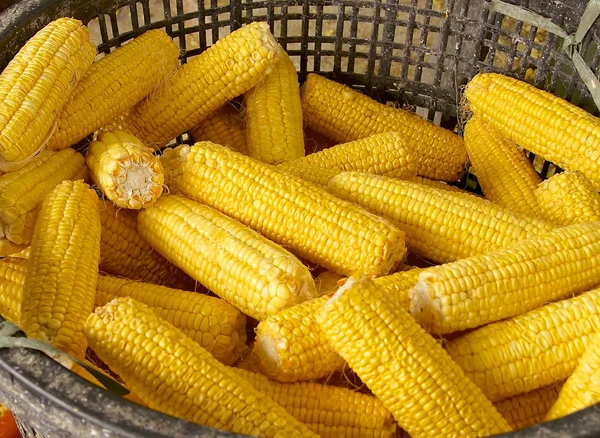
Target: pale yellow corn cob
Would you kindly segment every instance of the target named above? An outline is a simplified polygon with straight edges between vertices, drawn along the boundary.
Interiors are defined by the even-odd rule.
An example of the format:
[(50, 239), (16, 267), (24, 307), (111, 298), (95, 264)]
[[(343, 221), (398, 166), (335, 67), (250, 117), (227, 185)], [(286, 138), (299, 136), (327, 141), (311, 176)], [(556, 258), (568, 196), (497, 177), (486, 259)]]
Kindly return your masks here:
[(154, 206), (141, 211), (138, 217), (138, 229), (144, 239), (166, 258), (218, 295), (255, 319), (261, 320), (282, 310), (317, 296), (316, 287), (308, 269), (292, 254), (236, 221), (209, 207), (177, 195), (163, 196)]
[(363, 173), (346, 172), (333, 177), (328, 184), (328, 189), (332, 194), (362, 206), (377, 214), (389, 219), (405, 232), (408, 249), (419, 255), (439, 263), (445, 263), (496, 250), (522, 240), (552, 229), (553, 225), (532, 218), (518, 217), (504, 209), (488, 201), (470, 195), (424, 186), (414, 182)]
[(29, 262), (24, 284), (21, 308), (21, 327), (29, 337), (43, 340), (80, 359), (84, 358), (87, 344), (83, 331), (83, 326), (87, 317), (93, 310), (100, 252), (100, 222), (98, 210), (98, 198), (94, 191), (81, 181), (65, 181), (54, 189), (43, 202), (38, 220), (35, 227)]
[(88, 29), (78, 20), (67, 18), (59, 18), (44, 27), (24, 45), (0, 75), (0, 168), (7, 170), (3, 165), (12, 163), (12, 167), (17, 167), (43, 146), (60, 111), (76, 84), (93, 62), (96, 52), (94, 44), (90, 40)]
[(474, 116), (467, 124), (464, 131), (465, 145), (479, 183), (487, 199), (517, 214), (535, 217), (539, 216), (540, 212), (534, 191), (542, 180), (523, 152), (515, 144), (504, 138), (502, 134), (491, 125), (486, 124), (479, 116)]
[(445, 182), (417, 176), (415, 177), (407, 178), (403, 178), (403, 179), (434, 188), (460, 193), (467, 193), (473, 195), (475, 195), (459, 188), (455, 186), (448, 184)]
[(541, 183), (535, 192), (543, 216), (549, 221), (559, 225), (567, 225), (575, 223), (600, 221), (600, 198), (592, 183), (579, 172), (565, 172), (555, 175)]
[(13, 323), (19, 325), (21, 317), (21, 301), (23, 293), (23, 285), (25, 273), (20, 266), (13, 266), (8, 263), (0, 263), (0, 315), (4, 318)]
[(179, 48), (166, 33), (163, 29), (155, 29), (148, 31), (95, 62), (79, 82), (67, 100), (57, 120), (57, 130), (47, 143), (49, 148), (62, 149), (78, 142), (116, 117), (130, 109), (166, 81), (169, 75), (177, 69), (178, 64)]
[(459, 364), (466, 374), (491, 400), (496, 401), (564, 381), (573, 372), (591, 337), (600, 327), (600, 290), (596, 289), (582, 294), (576, 297), (550, 304), (515, 317), (480, 328), (450, 342), (447, 348), (448, 354)]
[(86, 162), (90, 170), (93, 180), (108, 198), (119, 207), (133, 209), (139, 209), (151, 206), (162, 195), (164, 182), (164, 172), (158, 157), (153, 155), (153, 150), (147, 147), (134, 136), (123, 131), (115, 130), (111, 131), (101, 131), (95, 140), (91, 142), (86, 157)]
[(103, 306), (116, 297), (130, 297), (147, 305), (159, 316), (181, 330), (185, 335), (194, 340), (220, 361), (228, 365), (238, 360), (246, 349), (246, 316), (228, 303), (217, 298), (197, 293), (178, 290), (156, 285), (100, 275), (98, 279), (95, 307)]
[(244, 154), (248, 154), (248, 148), (243, 124), (241, 114), (236, 110), (234, 106), (228, 103), (218, 110), (212, 113), (197, 125), (190, 131), (195, 142), (208, 141), (228, 147), (237, 152)]
[(315, 278), (315, 282), (318, 292), (319, 296), (335, 291), (339, 287), (338, 282), (346, 277), (336, 273), (332, 271), (324, 271)]
[(404, 307), (408, 312), (410, 303), (409, 290), (414, 287), (417, 282), (419, 276), (423, 269), (418, 268), (414, 268), (409, 270), (400, 272), (387, 276), (376, 278), (373, 280), (374, 284), (380, 288), (383, 292), (395, 297)]
[(246, 92), (260, 82), (270, 70), (272, 65), (277, 59), (278, 44), (270, 32), (267, 24), (256, 22), (248, 25), (228, 35), (214, 44), (200, 55), (181, 67), (157, 92), (141, 102), (131, 110), (124, 123), (124, 129), (139, 138), (144, 144), (155, 147), (161, 147), (177, 136), (189, 130), (232, 99)]
[(450, 131), (435, 125), (410, 112), (379, 103), (366, 96), (355, 91), (348, 87), (315, 74), (310, 74), (301, 89), (304, 122), (312, 129), (339, 142), (344, 142), (361, 139), (374, 134), (396, 131), (401, 134), (405, 145), (415, 160), (418, 174), (433, 179), (449, 181), (459, 180), (463, 174), (467, 159), (467, 155), (462, 138)]
[(546, 415), (557, 399), (560, 390), (561, 384), (542, 388), (509, 398), (495, 403), (496, 408), (514, 430), (520, 430), (534, 425), (543, 422)]
[(416, 323), (393, 295), (385, 294), (373, 281), (350, 278), (317, 313), (316, 318), (321, 328), (334, 349), (344, 358), (361, 379), (392, 414), (400, 426), (413, 437), (484, 436), (511, 431), (507, 423), (475, 384), (467, 378), (458, 365), (452, 361), (441, 345)]
[(470, 109), (483, 120), (496, 128), (507, 138), (522, 147), (567, 170), (578, 170), (596, 185), (600, 187), (600, 121), (594, 116), (562, 99), (523, 82), (500, 74), (486, 73), (475, 76), (468, 85), (465, 94), (469, 102)]
[(151, 408), (171, 415), (208, 426), (241, 434), (269, 437), (317, 437), (312, 432), (268, 397), (255, 389), (228, 367), (217, 361), (206, 350), (183, 334), (179, 329), (155, 315), (150, 308), (130, 298), (117, 298), (107, 305), (96, 309), (89, 317), (84, 329), (91, 347), (107, 365), (121, 377), (129, 388)]
[(284, 50), (279, 46), (278, 55), (278, 61), (273, 65), (271, 73), (261, 82), (245, 94), (245, 130), (249, 156), (263, 162), (270, 164), (277, 164), (299, 158), (305, 155), (302, 115), (298, 78), (294, 64)]
[(262, 163), (209, 142), (202, 142), (191, 147), (183, 146), (166, 151), (162, 158), (168, 185), (171, 191), (181, 193), (209, 205), (238, 220), (276, 242), (288, 247), (298, 255), (341, 274), (350, 274), (356, 271), (371, 275), (385, 275), (401, 262), (405, 253), (403, 233), (388, 222), (366, 212), (349, 202), (341, 200), (318, 187), (300, 179), (280, 172), (273, 167)]

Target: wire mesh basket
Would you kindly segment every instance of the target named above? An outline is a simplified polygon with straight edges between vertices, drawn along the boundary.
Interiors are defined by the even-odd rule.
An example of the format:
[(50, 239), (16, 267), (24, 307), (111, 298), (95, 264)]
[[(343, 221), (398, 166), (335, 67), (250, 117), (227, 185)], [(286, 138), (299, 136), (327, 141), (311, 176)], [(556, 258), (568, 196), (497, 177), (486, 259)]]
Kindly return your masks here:
[[(316, 72), (353, 87), (382, 102), (411, 108), (421, 115), (447, 128), (460, 130), (462, 125), (460, 105), (462, 88), (478, 71), (494, 71), (518, 77), (556, 94), (592, 112), (596, 111), (589, 92), (577, 75), (567, 54), (560, 50), (560, 41), (552, 34), (489, 10), (488, 0), (277, 0), (263, 1), (241, 0), (24, 0), (0, 14), (0, 70), (6, 65), (28, 38), (50, 21), (62, 16), (73, 16), (87, 24), (102, 56), (148, 29), (164, 28), (180, 46), (181, 62), (185, 62), (228, 33), (250, 22), (266, 21), (297, 67), (301, 81), (310, 72)], [(15, 414), (24, 437), (66, 438), (71, 437), (232, 437), (237, 435), (178, 420), (120, 399), (89, 384), (40, 352), (21, 349), (2, 349), (0, 353), (0, 398)], [(594, 406), (573, 415), (510, 434), (515, 437), (585, 437), (600, 436), (600, 407)], [(511, 0), (549, 18), (568, 33), (575, 32), (588, 0)], [(597, 76), (600, 62), (600, 26), (595, 24), (578, 49)], [(561, 170), (530, 153), (529, 158), (543, 178)], [(459, 185), (475, 192), (480, 191), (475, 175), (468, 172)], [(185, 134), (178, 142), (187, 141)]]

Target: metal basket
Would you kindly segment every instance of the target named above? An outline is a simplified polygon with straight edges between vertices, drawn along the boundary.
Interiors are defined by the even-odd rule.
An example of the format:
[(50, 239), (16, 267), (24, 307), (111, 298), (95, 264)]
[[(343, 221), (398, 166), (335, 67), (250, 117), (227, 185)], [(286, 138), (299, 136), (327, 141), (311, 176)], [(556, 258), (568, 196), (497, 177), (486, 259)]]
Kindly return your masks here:
[[(180, 46), (182, 62), (200, 53), (219, 38), (247, 23), (267, 20), (272, 31), (293, 59), (303, 80), (308, 72), (316, 72), (350, 85), (383, 102), (412, 107), (421, 115), (450, 129), (460, 128), (461, 89), (479, 70), (494, 71), (530, 80), (537, 86), (553, 92), (589, 110), (595, 111), (590, 95), (574, 71), (570, 60), (558, 47), (555, 36), (488, 10), (486, 0), (279, 0), (263, 1), (241, 0), (75, 0), (24, 0), (0, 14), (0, 70), (4, 67), (28, 38), (50, 21), (62, 16), (73, 16), (88, 24), (101, 53), (108, 53), (119, 45), (151, 28), (165, 28)], [(24, 437), (66, 438), (109, 437), (233, 437), (237, 435), (178, 420), (123, 400), (84, 381), (41, 353), (23, 349), (2, 349), (0, 353), (0, 400), (8, 405), (17, 418)], [(594, 406), (574, 415), (510, 434), (514, 437), (600, 437), (600, 406)], [(518, 4), (550, 18), (569, 33), (575, 31), (588, 0), (512, 0)], [(595, 24), (582, 44), (581, 53), (596, 75), (600, 65), (600, 26)], [(541, 176), (546, 177), (560, 169), (529, 154)], [(480, 191), (475, 176), (468, 173), (459, 185), (473, 191)]]

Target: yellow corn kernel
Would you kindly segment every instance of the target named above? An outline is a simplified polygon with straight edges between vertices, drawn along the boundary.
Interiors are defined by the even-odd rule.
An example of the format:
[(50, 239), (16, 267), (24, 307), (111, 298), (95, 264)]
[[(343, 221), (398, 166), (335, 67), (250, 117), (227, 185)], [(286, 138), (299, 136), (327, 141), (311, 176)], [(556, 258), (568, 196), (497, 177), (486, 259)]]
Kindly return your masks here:
[(83, 139), (89, 134), (99, 129), (116, 117), (130, 109), (166, 81), (169, 75), (177, 69), (178, 65), (179, 48), (163, 30), (155, 29), (148, 31), (95, 62), (79, 82), (67, 100), (57, 120), (57, 130), (48, 142), (48, 147), (54, 149), (62, 149), (74, 144)]
[(539, 209), (534, 191), (542, 180), (523, 151), (518, 149), (516, 145), (503, 137), (493, 126), (489, 125), (478, 116), (474, 116), (467, 124), (464, 132), (465, 144), (471, 163), (474, 168), (478, 181), (487, 199), (517, 214), (534, 217), (539, 216)]
[(368, 275), (385, 275), (401, 262), (405, 254), (403, 233), (388, 222), (378, 217), (371, 215), (349, 202), (341, 200), (322, 189), (299, 178), (284, 174), (273, 167), (209, 142), (204, 142), (191, 146), (181, 146), (175, 149), (166, 150), (161, 159), (164, 167), (168, 186), (172, 192), (180, 193), (211, 206), (257, 231), (275, 242), (288, 247), (298, 255), (335, 272), (348, 275), (354, 272), (363, 272)]
[(339, 174), (342, 173), (342, 170), (322, 167), (318, 167), (299, 163), (289, 166), (285, 166), (280, 165), (276, 167), (276, 170), (292, 176), (298, 177), (303, 180), (320, 186), (326, 189), (328, 183), (330, 179)]
[(93, 310), (100, 253), (100, 225), (97, 194), (80, 180), (75, 182), (65, 181), (52, 190), (43, 202), (32, 240), (31, 254), (25, 279), (21, 307), (21, 326), (28, 337), (40, 339), (78, 358), (83, 359), (87, 345), (83, 330), (83, 326), (87, 317)]
[(58, 114), (77, 83), (92, 63), (96, 54), (95, 46), (90, 40), (88, 29), (78, 20), (67, 18), (60, 18), (47, 25), (33, 36), (20, 50), (0, 75), (0, 168), (6, 171), (9, 164), (14, 168), (25, 162), (43, 146), (52, 130)]
[(302, 104), (304, 122), (312, 129), (338, 142), (346, 142), (360, 139), (376, 134), (392, 131), (396, 131), (402, 135), (405, 146), (414, 158), (418, 174), (433, 179), (448, 181), (458, 181), (464, 173), (467, 155), (462, 138), (451, 132), (425, 120), (413, 113), (382, 104), (345, 86), (315, 74), (310, 74), (301, 88)]
[(205, 119), (193, 128), (190, 131), (195, 142), (208, 141), (228, 147), (237, 152), (248, 155), (248, 148), (243, 124), (241, 115), (234, 106), (228, 103), (218, 110), (212, 113)]
[(25, 272), (21, 266), (15, 266), (5, 262), (6, 258), (0, 261), (0, 315), (7, 320), (19, 326), (21, 317), (21, 301), (23, 293), (23, 284), (25, 276)]
[(534, 425), (543, 422), (546, 415), (557, 399), (560, 390), (561, 384), (542, 388), (512, 397), (495, 403), (496, 408), (514, 430), (520, 430)]
[(206, 350), (183, 334), (179, 329), (155, 315), (150, 308), (130, 298), (117, 298), (105, 306), (98, 308), (88, 318), (84, 329), (91, 347), (107, 365), (121, 377), (129, 388), (151, 408), (179, 418), (236, 433), (267, 437), (317, 437), (312, 432), (268, 397), (255, 389), (226, 366), (217, 361)]
[(277, 164), (303, 157), (305, 153), (302, 120), (302, 111), (297, 73), (294, 65), (285, 51), (279, 46), (278, 60), (273, 66), (271, 73), (261, 82), (245, 94), (245, 122), (248, 151), (248, 156), (269, 164)]
[(496, 401), (558, 383), (565, 380), (574, 370), (580, 357), (589, 343), (593, 333), (600, 329), (600, 290), (596, 289), (582, 294), (576, 297), (550, 304), (509, 319), (482, 327), (453, 340), (447, 348), (448, 354), (459, 364), (466, 374), (492, 401)]
[(139, 138), (144, 144), (156, 147), (162, 147), (177, 136), (191, 129), (227, 102), (251, 89), (263, 79), (277, 59), (278, 44), (270, 32), (267, 24), (256, 22), (248, 25), (228, 35), (214, 44), (200, 55), (192, 59), (184, 65), (155, 93), (134, 107), (124, 121), (124, 129)]
[(321, 296), (334, 291), (339, 287), (338, 282), (346, 277), (336, 273), (332, 271), (324, 271), (315, 278), (315, 282), (319, 296)]
[(438, 263), (445, 263), (496, 250), (552, 229), (553, 225), (531, 218), (517, 216), (488, 201), (466, 194), (424, 186), (414, 182), (363, 173), (346, 172), (333, 177), (328, 184), (328, 189), (332, 194), (362, 206), (373, 212), (390, 220), (405, 232), (407, 247), (414, 253)]
[(484, 436), (511, 431), (507, 423), (480, 390), (451, 359), (438, 342), (424, 331), (407, 312), (393, 295), (387, 294), (371, 281), (350, 278), (316, 314), (316, 320), (335, 351), (340, 354), (381, 402), (392, 414), (400, 426), (413, 437)]
[(11, 267), (11, 268), (19, 271), (25, 273), (27, 269), (28, 263), (27, 259), (18, 258), (11, 256), (9, 257), (0, 258), (0, 264)]
[(415, 286), (419, 276), (423, 269), (418, 268), (414, 268), (409, 270), (398, 272), (391, 275), (373, 279), (374, 284), (378, 286), (383, 292), (396, 297), (408, 312), (410, 303), (409, 290)]
[(185, 335), (194, 340), (220, 361), (228, 365), (238, 360), (246, 349), (246, 316), (226, 302), (217, 298), (193, 292), (188, 292), (156, 285), (100, 275), (98, 279), (95, 307), (104, 306), (116, 297), (130, 297), (147, 305), (159, 316), (181, 330)]

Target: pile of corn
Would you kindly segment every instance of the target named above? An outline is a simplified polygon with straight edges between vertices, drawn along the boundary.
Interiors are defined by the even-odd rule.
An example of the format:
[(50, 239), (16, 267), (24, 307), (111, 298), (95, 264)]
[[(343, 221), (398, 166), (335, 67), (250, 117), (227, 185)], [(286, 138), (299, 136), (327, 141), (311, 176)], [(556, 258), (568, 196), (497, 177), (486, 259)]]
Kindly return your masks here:
[[(0, 313), (28, 334), (111, 373), (130, 390), (129, 399), (170, 415), (236, 433), (269, 437), (392, 437), (402, 429), (413, 437), (483, 436), (506, 432), (570, 414), (599, 401), (600, 343), (600, 187), (600, 121), (565, 101), (516, 80), (494, 74), (478, 74), (468, 85), (465, 93), (472, 116), (462, 137), (409, 113), (377, 102), (342, 85), (311, 73), (301, 88), (291, 60), (263, 23), (250, 24), (224, 38), (185, 65), (178, 66), (178, 48), (162, 30), (151, 30), (94, 63), (95, 49), (85, 25), (65, 17), (49, 24), (28, 42), (0, 76)], [(534, 152), (568, 171), (542, 182), (521, 148)], [(475, 170), (486, 199), (448, 185), (463, 177), (468, 159)], [(305, 129), (327, 145), (305, 157)], [(188, 131), (197, 143), (160, 149)], [(338, 377), (353, 372), (365, 385), (359, 392)], [(431, 262), (424, 268), (405, 265), (408, 252)], [(86, 157), (70, 147), (93, 134)], [(77, 374), (100, 385), (85, 369), (63, 360)], [(243, 95), (243, 115), (229, 103)], [(246, 329), (250, 318), (257, 321), (255, 333)]]

